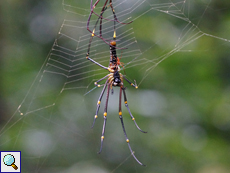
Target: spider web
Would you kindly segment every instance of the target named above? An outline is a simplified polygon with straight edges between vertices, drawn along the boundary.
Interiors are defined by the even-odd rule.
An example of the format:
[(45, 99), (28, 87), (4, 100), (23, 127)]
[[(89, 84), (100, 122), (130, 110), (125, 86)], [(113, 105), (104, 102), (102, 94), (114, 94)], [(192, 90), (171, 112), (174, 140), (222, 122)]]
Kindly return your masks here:
[[(8, 118), (1, 128), (0, 135), (0, 148), (11, 150), (23, 150), (22, 165), (27, 172), (72, 172), (76, 170), (80, 172), (118, 172), (127, 170), (127, 165), (133, 167), (133, 170), (143, 172), (143, 168), (138, 165), (131, 156), (124, 138), (119, 120), (113, 114), (118, 115), (118, 91), (115, 87), (114, 94), (110, 97), (108, 119), (103, 150), (100, 156), (96, 154), (100, 145), (100, 136), (103, 120), (99, 117), (94, 128), (90, 129), (92, 124), (97, 102), (101, 89), (94, 86), (94, 82), (108, 74), (107, 71), (86, 60), (86, 55), (91, 34), (87, 31), (86, 26), (90, 10), (90, 1), (84, 1), (62, 0), (62, 6), (65, 16), (51, 49), (43, 64), (15, 112), (12, 116)], [(177, 57), (193, 56), (200, 51), (211, 51), (199, 47), (199, 40), (204, 39), (209, 39), (222, 45), (229, 49), (229, 39), (224, 33), (223, 36), (213, 35), (211, 30), (207, 30), (208, 23), (204, 22), (205, 16), (218, 10), (210, 7), (214, 1), (182, 0), (113, 0), (113, 5), (118, 19), (122, 22), (134, 21), (128, 25), (116, 23), (117, 41), (117, 53), (124, 65), (121, 71), (132, 82), (136, 81), (141, 90), (136, 90), (125, 83), (126, 89), (131, 111), (136, 115), (137, 122), (142, 129), (149, 131), (151, 125), (146, 126), (145, 118), (150, 118), (154, 112), (160, 115), (166, 101), (164, 97), (158, 93), (150, 90), (154, 75), (155, 67), (168, 58)], [(149, 137), (138, 132), (130, 121), (124, 118), (126, 130), (131, 141), (130, 143), (138, 159), (151, 167), (153, 157), (148, 151), (152, 149), (139, 141), (158, 136), (150, 131)], [(91, 43), (90, 52), (90, 57), (104, 66), (108, 66), (109, 46), (96, 36)], [(113, 21), (103, 19), (102, 30), (103, 39), (111, 40), (113, 35)], [(113, 20), (113, 15), (109, 8), (104, 13), (104, 17)], [(100, 1), (94, 10), (99, 15), (104, 3)], [(90, 28), (93, 28), (98, 17), (93, 14), (90, 23)], [(99, 35), (100, 30), (97, 26), (95, 34)], [(146, 96), (154, 94), (155, 100)], [(157, 106), (153, 108), (147, 102), (153, 103)], [(141, 105), (142, 109), (135, 108), (135, 105)], [(159, 162), (154, 157), (154, 166)], [(163, 170), (163, 168), (155, 168), (151, 170)], [(199, 133), (202, 129), (194, 127)], [(168, 165), (168, 171), (174, 165)], [(128, 114), (124, 107), (124, 114)], [(102, 115), (103, 105), (100, 112)], [(15, 133), (11, 134), (13, 128)], [(178, 172), (178, 167), (174, 172)]]

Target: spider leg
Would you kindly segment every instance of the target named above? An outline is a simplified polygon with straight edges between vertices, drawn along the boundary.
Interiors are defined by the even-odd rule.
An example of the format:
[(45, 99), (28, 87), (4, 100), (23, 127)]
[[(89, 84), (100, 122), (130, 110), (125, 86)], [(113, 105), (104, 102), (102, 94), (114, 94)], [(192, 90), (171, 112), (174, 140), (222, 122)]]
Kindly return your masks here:
[[(110, 87), (111, 83), (108, 83), (107, 95), (106, 98), (106, 102), (104, 112), (104, 120), (102, 132), (101, 141), (100, 151), (97, 153), (101, 153), (103, 144), (105, 130), (107, 117), (107, 113), (108, 103), (109, 97)], [(108, 82), (108, 80), (106, 81)]]
[[(86, 59), (87, 59), (99, 66), (107, 70), (108, 70), (108, 68), (95, 61), (89, 57), (89, 54), (92, 41), (94, 36), (96, 36), (100, 38), (106, 43), (109, 45), (111, 44), (107, 42), (106, 42), (104, 38), (102, 38), (102, 18), (100, 21), (100, 36), (96, 35), (95, 32), (96, 27), (100, 18), (98, 18), (94, 27), (93, 31), (92, 31), (89, 29), (89, 25), (90, 19), (92, 15), (92, 13), (90, 13), (89, 18), (87, 24), (87, 30), (91, 32), (92, 33), (91, 36), (91, 37), (89, 41), (88, 50), (87, 49)], [(102, 16), (104, 12), (107, 8), (108, 7), (103, 7), (102, 12), (101, 10), (101, 14)], [(127, 49), (125, 48), (120, 48), (123, 49)], [(91, 2), (92, 4), (92, 1)]]
[[(88, 51), (87, 51), (89, 55), (91, 43), (94, 36), (96, 36), (100, 38), (104, 41), (105, 41), (102, 37), (102, 33), (100, 29), (100, 36), (96, 35), (95, 32), (96, 27), (100, 19), (102, 20), (100, 17), (98, 18), (94, 26), (93, 31), (90, 30), (89, 27), (90, 20), (93, 12), (92, 13), (92, 9), (88, 18), (87, 25), (87, 30), (92, 33), (91, 36), (88, 47)], [(105, 10), (108, 8), (104, 5), (101, 12), (100, 16), (102, 16), (105, 11)], [(102, 27), (101, 24), (102, 26), (102, 21), (100, 21), (100, 28)], [(101, 0), (99, 0), (93, 5), (96, 6), (95, 4), (96, 4)], [(92, 0), (91, 2), (91, 10), (92, 8)]]
[[(105, 41), (107, 40), (103, 38), (102, 35), (102, 24), (103, 14), (107, 8), (107, 6), (106, 5), (108, 0), (105, 3), (98, 18), (94, 26), (93, 31), (90, 30), (89, 27), (90, 20), (92, 16), (93, 12), (94, 14), (93, 10), (96, 6), (100, 0), (97, 0), (95, 4), (93, 6), (92, 4), (92, 0), (91, 1), (91, 11), (88, 18), (87, 25), (87, 29), (91, 34), (92, 32), (90, 42), (89, 44), (88, 51), (89, 52), (90, 47), (93, 37), (96, 36), (101, 39), (107, 44), (109, 45), (109, 42)], [(95, 30), (98, 23), (100, 19), (100, 36), (95, 34)]]
[[(115, 11), (112, 5), (112, 0), (110, 0), (109, 6), (110, 6), (114, 15), (114, 19), (111, 19), (105, 18), (102, 16), (93, 11), (93, 10), (99, 2), (101, 0), (98, 0), (92, 7), (92, 0), (91, 3), (91, 12), (95, 14), (97, 16), (108, 21), (115, 21), (121, 24), (129, 24), (133, 22), (134, 21), (131, 21), (127, 23), (120, 22), (117, 18), (115, 14)], [(105, 8), (108, 1), (109, 0), (106, 0), (106, 1), (102, 9)]]
[(109, 74), (107, 75), (95, 82), (94, 83), (95, 86), (99, 87), (103, 86), (97, 83), (103, 80), (109, 76)]
[[(90, 48), (93, 37), (95, 36), (103, 40), (106, 44), (110, 45), (110, 40), (109, 42), (105, 40), (102, 36), (102, 19), (108, 20), (110, 19), (103, 18), (103, 14), (108, 7), (106, 5), (108, 1), (109, 0), (106, 0), (106, 1), (101, 11), (100, 15), (97, 14), (93, 11), (93, 10), (99, 2), (101, 0), (97, 0), (95, 4), (93, 6), (92, 3), (93, 3), (92, 0), (91, 1), (91, 11), (88, 18), (87, 25), (87, 29), (91, 34), (92, 32), (91, 37), (89, 43), (87, 57), (90, 49)], [(96, 14), (98, 16), (98, 18), (94, 26), (93, 31), (90, 30), (89, 26), (90, 20), (92, 16), (92, 13)], [(95, 34), (95, 30), (97, 25), (99, 21), (100, 19), (100, 27), (99, 32), (100, 30), (100, 35)], [(117, 21), (119, 20), (111, 20), (109, 21), (114, 21), (114, 27), (116, 22), (116, 21), (120, 23), (122, 22)], [(113, 9), (113, 7), (111, 7), (114, 15), (114, 17), (116, 17), (115, 12)], [(115, 47), (118, 49), (128, 49), (126, 48), (121, 48)], [(112, 3), (111, 1), (109, 6), (111, 6), (111, 2)], [(122, 23), (124, 24), (125, 24), (127, 23)], [(129, 24), (128, 22), (127, 24)]]
[(103, 88), (98, 100), (97, 105), (96, 113), (95, 114), (93, 124), (91, 128), (93, 128), (96, 120), (98, 117), (98, 113), (100, 106), (101, 100), (104, 94), (105, 90), (107, 86), (108, 80), (107, 80)]
[(127, 22), (129, 23), (124, 23), (119, 21), (116, 16), (115, 11), (112, 5), (112, 0), (110, 0), (110, 5), (112, 12), (114, 16), (114, 20), (115, 18), (114, 23), (115, 21), (121, 24), (129, 24), (133, 22), (134, 21)]
[(145, 166), (145, 165), (138, 160), (134, 154), (134, 152), (131, 147), (129, 143), (129, 140), (126, 133), (123, 121), (121, 108), (121, 104), (122, 90), (124, 91), (123, 88), (123, 86), (120, 87), (119, 103), (119, 118), (120, 118), (123, 130), (126, 140), (127, 143), (130, 151), (133, 157), (140, 165)]
[(137, 89), (139, 87), (136, 85), (136, 81), (134, 85), (132, 82), (131, 82), (121, 74), (123, 79), (125, 79), (129, 84)]
[(131, 112), (129, 108), (127, 103), (127, 99), (126, 95), (125, 88), (122, 88), (124, 97), (124, 102), (127, 109), (131, 117), (131, 118), (134, 122), (138, 130), (144, 133), (148, 133), (144, 131), (140, 129), (140, 128), (137, 124), (134, 117)]
[[(93, 60), (94, 59), (92, 59), (88, 57), (90, 56), (86, 56), (86, 60), (87, 59), (94, 63), (102, 68), (106, 69), (107, 71), (108, 69), (108, 68)], [(88, 53), (86, 54), (88, 55)]]
[[(91, 1), (91, 10), (87, 23), (87, 30), (92, 33), (91, 38), (91, 42), (92, 40), (92, 39), (95, 35), (96, 36), (100, 38), (106, 43), (109, 45), (111, 44), (105, 40), (102, 36), (102, 19), (104, 19), (108, 20), (110, 19), (103, 18), (103, 14), (105, 11), (110, 5), (107, 7), (106, 5), (108, 1), (109, 0), (105, 0), (107, 1), (105, 2), (103, 7), (102, 8), (100, 15), (96, 14), (93, 10), (99, 2), (101, 0), (97, 0), (95, 4), (93, 6), (92, 4), (92, 0)], [(98, 18), (94, 26), (93, 30), (92, 32), (89, 28), (89, 23), (93, 12), (95, 14), (99, 17)], [(100, 18), (100, 36), (95, 34), (95, 30), (97, 25), (99, 21)], [(115, 19), (114, 22), (115, 24)], [(112, 19), (111, 21), (113, 21)]]

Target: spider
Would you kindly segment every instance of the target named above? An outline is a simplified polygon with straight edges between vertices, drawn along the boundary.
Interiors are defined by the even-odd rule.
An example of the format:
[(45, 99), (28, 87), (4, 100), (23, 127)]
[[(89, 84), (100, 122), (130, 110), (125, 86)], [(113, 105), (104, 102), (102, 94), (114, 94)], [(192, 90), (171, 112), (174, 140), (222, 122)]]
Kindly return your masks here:
[[(128, 82), (129, 84), (137, 89), (138, 87), (135, 81), (135, 84), (129, 81), (124, 75), (120, 73), (120, 66), (122, 66), (122, 64), (117, 56), (116, 51), (116, 31), (115, 22), (118, 22), (115, 16), (114, 18), (116, 19), (114, 23), (114, 29), (113, 38), (114, 39), (109, 42), (110, 52), (110, 60), (108, 68), (104, 66), (89, 57), (92, 40), (95, 35), (94, 32), (99, 20), (102, 21), (104, 11), (107, 9), (104, 4), (104, 6), (100, 15), (95, 25), (89, 42), (88, 49), (86, 56), (86, 59), (92, 62), (102, 68), (109, 71), (109, 74), (100, 79), (93, 84), (98, 87), (104, 86), (98, 100), (97, 105), (96, 114), (95, 114), (93, 123), (92, 128), (94, 127), (95, 122), (98, 117), (98, 114), (102, 98), (105, 92), (105, 91), (107, 87), (106, 104), (105, 102), (104, 115), (103, 113), (104, 118), (103, 129), (102, 127), (101, 144), (100, 149), (98, 153), (101, 153), (104, 139), (105, 129), (107, 118), (107, 112), (109, 97), (110, 90), (111, 88), (113, 94), (113, 87), (120, 87), (119, 100), (119, 116), (123, 130), (129, 149), (133, 157), (140, 165), (145, 166), (145, 165), (138, 160), (134, 154), (134, 152), (131, 147), (128, 139), (123, 121), (121, 106), (122, 92), (124, 96), (124, 102), (132, 120), (134, 121), (135, 125), (140, 132), (146, 133), (145, 131), (141, 130), (139, 126), (137, 124), (128, 106), (126, 94), (125, 89), (123, 82), (124, 80)], [(103, 80), (107, 79), (104, 85), (97, 84)], [(98, 0), (94, 5), (98, 3), (100, 1)], [(114, 14), (114, 17), (116, 13), (112, 10)], [(102, 37), (100, 37), (100, 38), (104, 41)], [(102, 22), (100, 22), (100, 27), (101, 25)], [(108, 0), (107, 0), (105, 4), (107, 3)], [(113, 1), (111, 0), (110, 0), (111, 3)], [(111, 5), (110, 5), (112, 9), (113, 9)], [(92, 11), (91, 9), (91, 13), (93, 13)], [(92, 5), (92, 0), (91, 3)]]
[[(108, 2), (108, 0), (106, 0), (104, 4), (100, 13), (100, 15), (94, 12), (94, 10), (99, 2), (101, 1), (99, 0), (97, 0), (93, 5), (93, 0), (91, 0), (91, 10), (88, 18), (87, 25), (87, 30), (93, 35), (97, 37), (102, 39), (106, 44), (110, 45), (110, 43), (103, 38), (102, 35), (102, 19), (108, 20), (109, 21), (114, 21), (114, 29), (115, 31), (116, 23), (117, 22), (121, 24), (129, 24), (133, 22), (134, 21), (131, 21), (127, 23), (120, 22), (117, 18), (116, 15), (115, 11), (112, 4), (112, 0), (109, 1), (109, 5), (107, 6), (106, 6)], [(97, 21), (96, 20), (95, 28), (94, 26), (93, 30), (90, 30), (89, 26), (90, 20), (92, 16), (93, 13), (99, 17)], [(114, 18), (113, 20), (111, 19), (105, 18), (103, 17), (103, 13), (105, 12), (108, 7), (110, 7), (112, 11)], [(100, 35), (95, 34), (95, 30), (99, 20), (100, 18), (100, 26), (99, 31)]]

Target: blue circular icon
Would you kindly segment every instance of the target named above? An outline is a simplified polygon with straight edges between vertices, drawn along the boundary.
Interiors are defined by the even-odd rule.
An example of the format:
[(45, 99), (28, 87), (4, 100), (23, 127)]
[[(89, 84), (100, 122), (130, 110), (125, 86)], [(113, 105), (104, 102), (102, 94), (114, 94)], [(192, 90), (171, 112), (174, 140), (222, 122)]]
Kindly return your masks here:
[(9, 154), (5, 155), (3, 160), (4, 162), (7, 166), (11, 166), (15, 161), (15, 159), (13, 155)]

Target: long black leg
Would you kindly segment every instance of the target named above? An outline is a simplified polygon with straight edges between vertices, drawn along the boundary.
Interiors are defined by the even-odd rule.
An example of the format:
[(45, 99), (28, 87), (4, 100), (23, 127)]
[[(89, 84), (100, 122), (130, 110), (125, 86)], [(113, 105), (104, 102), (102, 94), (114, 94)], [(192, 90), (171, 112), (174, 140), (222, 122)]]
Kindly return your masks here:
[(107, 91), (106, 102), (104, 112), (104, 120), (102, 132), (101, 141), (100, 151), (97, 153), (101, 153), (103, 144), (105, 130), (107, 117), (107, 110), (108, 106), (109, 94), (111, 82), (110, 84), (109, 82)]
[[(87, 29), (91, 34), (92, 32), (89, 46), (90, 47), (92, 40), (93, 37), (95, 36), (103, 40), (106, 44), (110, 45), (110, 40), (109, 42), (105, 40), (102, 36), (102, 19), (108, 20), (110, 21), (114, 21), (114, 30), (115, 28), (115, 23), (117, 22), (123, 24), (128, 24), (132, 23), (132, 21), (128, 23), (123, 23), (119, 21), (118, 20), (116, 16), (115, 11), (113, 8), (112, 3), (112, 1), (110, 0), (110, 5), (107, 7), (108, 0), (105, 1), (107, 2), (105, 2), (103, 7), (102, 8), (100, 15), (98, 15), (98, 14), (94, 12), (94, 9), (99, 2), (101, 0), (97, 0), (93, 6), (93, 4), (92, 0), (91, 1), (91, 11), (88, 18), (87, 25)], [(108, 7), (109, 7), (110, 6), (112, 10), (114, 17), (115, 20), (111, 20), (103, 17), (103, 14)], [(98, 16), (98, 18), (93, 29), (94, 30), (90, 30), (89, 26), (90, 20), (92, 16), (92, 12), (93, 13)], [(95, 34), (95, 30), (99, 20), (100, 18), (100, 35)], [(89, 51), (89, 47), (88, 49), (87, 58), (89, 55), (88, 56)], [(119, 49), (128, 49), (126, 48), (116, 48)]]
[[(109, 45), (111, 44), (107, 42), (102, 38), (102, 18), (99, 17), (96, 22), (94, 26), (93, 30), (92, 32), (89, 28), (89, 22), (92, 15), (92, 11), (89, 16), (89, 18), (87, 24), (87, 28), (92, 34), (91, 33), (91, 38), (90, 38), (87, 52), (86, 56), (86, 60), (87, 59), (104, 69), (108, 70), (108, 68), (102, 65), (89, 57), (90, 49), (92, 41), (94, 36), (96, 36), (100, 38)], [(98, 36), (95, 34), (95, 30), (97, 25), (99, 21), (100, 19), (100, 36)], [(100, 16), (102, 16), (106, 9), (107, 9), (106, 4), (108, 0), (107, 0), (102, 9)], [(115, 30), (115, 21), (114, 24), (114, 38), (116, 37)], [(94, 7), (96, 3), (97, 4), (99, 1), (99, 0), (94, 4)], [(92, 5), (92, 0), (91, 2), (91, 7)], [(120, 48), (123, 49), (125, 48)]]
[[(92, 6), (91, 4), (91, 13), (93, 13), (97, 16), (105, 20), (110, 21), (115, 21), (121, 24), (129, 24), (133, 22), (134, 21), (131, 21), (127, 23), (120, 22), (117, 18), (116, 15), (115, 15), (114, 19), (112, 19), (104, 18), (104, 17), (99, 15), (92, 10), (96, 7), (96, 6), (100, 0), (99, 0)], [(110, 0), (110, 5), (109, 5), (111, 8), (114, 15), (115, 13), (115, 10), (113, 8), (112, 4), (112, 0)], [(103, 9), (105, 7), (108, 1), (109, 0), (106, 0), (105, 5), (104, 3)], [(92, 1), (91, 2), (92, 4)]]
[(97, 105), (96, 113), (95, 114), (93, 124), (91, 128), (93, 128), (96, 120), (98, 117), (98, 113), (100, 106), (102, 97), (103, 97), (105, 90), (107, 86), (108, 80), (107, 80), (103, 88), (98, 100)]
[(134, 117), (131, 112), (129, 108), (127, 103), (127, 99), (126, 95), (125, 88), (122, 88), (124, 97), (124, 102), (127, 109), (131, 117), (131, 118), (134, 122), (138, 130), (139, 130), (144, 133), (148, 133), (144, 131), (140, 129), (140, 128), (137, 124)]
[[(97, 25), (99, 21), (99, 19), (101, 19), (100, 22), (100, 36), (99, 36), (102, 40), (103, 38), (101, 37), (102, 33), (101, 29), (102, 25), (101, 27), (102, 23), (102, 19), (99, 17), (96, 22), (94, 26), (93, 31), (89, 30), (89, 22), (92, 15), (92, 11), (89, 16), (89, 18), (87, 24), (87, 28), (92, 34), (91, 33), (91, 38), (90, 38), (87, 52), (86, 56), (86, 60), (87, 59), (101, 67), (105, 69), (109, 69), (108, 68), (104, 66), (90, 58), (89, 59), (89, 54), (91, 45), (93, 38), (95, 35), (95, 30)], [(103, 8), (100, 15), (102, 16), (104, 12), (107, 8), (106, 6), (105, 8), (106, 3)], [(96, 5), (99, 1), (99, 0), (95, 3)], [(92, 0), (91, 2), (91, 7), (92, 5)]]
[(112, 0), (110, 0), (110, 5), (112, 12), (114, 16), (114, 22), (117, 22), (121, 24), (129, 24), (133, 22), (134, 21), (131, 21), (127, 23), (123, 23), (118, 20), (116, 16), (115, 11), (112, 4)]
[[(95, 30), (99, 21), (101, 18), (99, 17), (96, 22), (94, 26), (93, 30), (92, 32), (89, 28), (89, 25), (90, 19), (92, 15), (92, 12), (89, 16), (87, 24), (87, 28), (89, 32), (90, 31), (92, 33), (91, 36), (89, 43), (88, 50), (89, 53), (90, 49), (90, 48), (92, 40), (95, 35)], [(107, 8), (106, 6), (104, 9), (103, 8), (100, 15), (101, 17)], [(102, 25), (102, 21), (101, 20), (100, 25)], [(103, 36), (102, 35), (101, 33), (99, 37)]]
[[(102, 19), (105, 19), (101, 16), (103, 16), (103, 14), (107, 8), (106, 3), (107, 5), (108, 0), (105, 1), (107, 2), (105, 2), (103, 7), (102, 8), (100, 15), (97, 14), (93, 11), (96, 6), (99, 2), (101, 0), (97, 0), (94, 5), (92, 5), (93, 1), (92, 3), (92, 0), (91, 0), (91, 11), (88, 18), (87, 25), (87, 30), (92, 33), (91, 36), (90, 42), (91, 42), (93, 37), (95, 36), (103, 40), (106, 44), (110, 45), (110, 43), (103, 38), (102, 35)], [(90, 20), (92, 16), (92, 13), (95, 13), (98, 17), (98, 18), (94, 26), (93, 31), (90, 30), (89, 27)], [(100, 35), (95, 34), (95, 30), (99, 20), (100, 20)]]
[[(97, 20), (92, 31), (90, 30), (89, 26), (90, 20), (92, 16), (93, 10), (96, 6), (100, 0), (97, 0), (95, 4), (93, 6), (92, 3), (93, 3), (92, 0), (91, 1), (91, 11), (88, 18), (87, 25), (87, 29), (91, 34), (92, 32), (91, 37), (91, 38), (89, 42), (88, 51), (87, 56), (89, 56), (89, 52), (91, 43), (94, 36), (95, 36), (101, 39), (106, 43), (109, 45), (109, 41), (108, 43), (102, 36), (102, 24), (103, 14), (107, 8), (107, 6), (106, 5), (108, 0), (106, 0), (106, 1), (101, 11), (100, 15)], [(95, 30), (99, 21), (100, 19), (100, 36), (95, 34)]]
[(87, 59), (94, 63), (102, 68), (106, 69), (107, 71), (108, 69), (108, 68), (95, 61), (87, 56), (86, 59)]
[(119, 118), (120, 118), (123, 130), (126, 140), (127, 143), (130, 151), (133, 157), (140, 165), (145, 166), (145, 165), (138, 160), (134, 154), (134, 152), (131, 147), (129, 143), (129, 140), (126, 133), (123, 121), (121, 109), (121, 104), (122, 90), (124, 91), (121, 85), (120, 89), (119, 102)]
[(126, 78), (122, 75), (123, 79), (125, 79), (129, 84), (137, 89), (138, 87), (135, 82), (135, 84), (134, 84), (131, 82)]
[(109, 76), (109, 74), (104, 77), (95, 82), (94, 81), (94, 85), (98, 87), (103, 86), (97, 83), (103, 80)]

